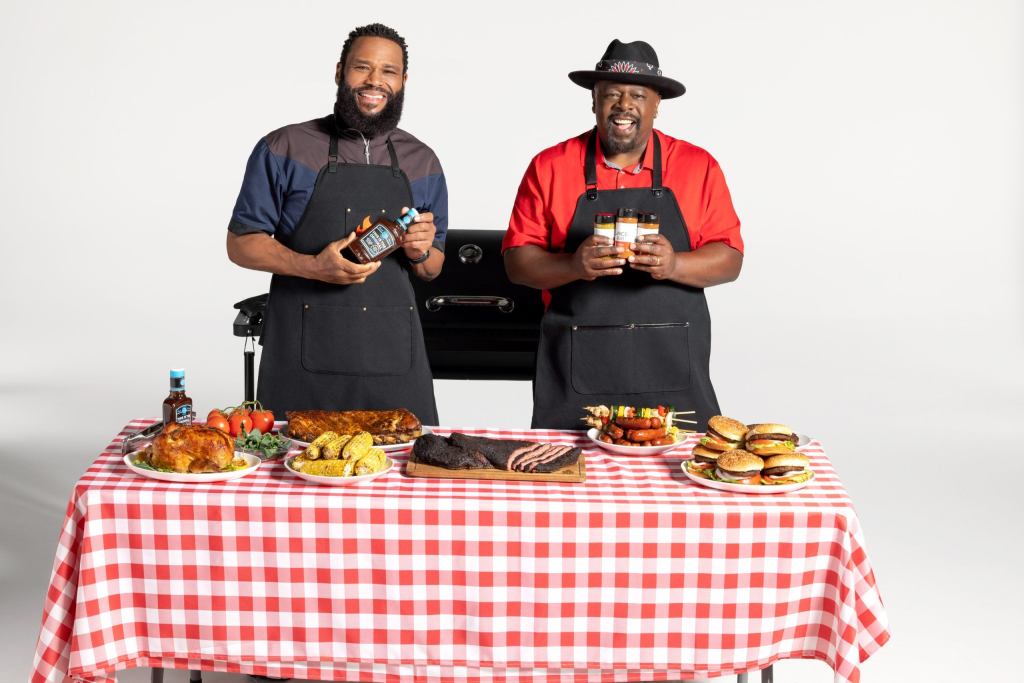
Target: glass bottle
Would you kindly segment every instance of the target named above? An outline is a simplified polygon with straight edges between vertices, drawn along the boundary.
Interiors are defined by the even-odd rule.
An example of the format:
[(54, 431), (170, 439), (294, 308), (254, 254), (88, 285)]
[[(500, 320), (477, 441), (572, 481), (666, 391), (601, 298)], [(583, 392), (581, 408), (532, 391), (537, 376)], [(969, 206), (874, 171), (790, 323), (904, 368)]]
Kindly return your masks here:
[(396, 221), (385, 216), (381, 216), (375, 219), (371, 226), (349, 245), (349, 249), (358, 262), (365, 264), (382, 259), (400, 247), (406, 230), (418, 213), (415, 208), (411, 208)]
[(192, 411), (193, 401), (185, 393), (185, 369), (171, 369), (170, 374), (170, 392), (163, 404), (163, 424), (167, 425), (173, 422), (188, 425), (192, 425)]

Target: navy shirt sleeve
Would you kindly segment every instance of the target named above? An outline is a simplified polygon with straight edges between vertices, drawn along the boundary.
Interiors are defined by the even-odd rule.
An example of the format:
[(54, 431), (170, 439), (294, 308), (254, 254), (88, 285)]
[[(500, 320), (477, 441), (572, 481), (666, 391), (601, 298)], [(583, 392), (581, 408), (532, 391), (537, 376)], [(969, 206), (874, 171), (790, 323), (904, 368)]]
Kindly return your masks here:
[(232, 232), (239, 235), (261, 232), (273, 235), (276, 231), (281, 219), (285, 193), (285, 179), (276, 156), (272, 154), (265, 139), (261, 139), (254, 148), (248, 160), (242, 184), (228, 228)]
[(436, 230), (433, 246), (444, 253), (445, 240), (448, 224), (448, 195), (445, 177), (438, 164), (437, 172), (417, 179), (410, 183), (414, 202), (418, 210), (430, 211), (434, 216), (434, 223)]

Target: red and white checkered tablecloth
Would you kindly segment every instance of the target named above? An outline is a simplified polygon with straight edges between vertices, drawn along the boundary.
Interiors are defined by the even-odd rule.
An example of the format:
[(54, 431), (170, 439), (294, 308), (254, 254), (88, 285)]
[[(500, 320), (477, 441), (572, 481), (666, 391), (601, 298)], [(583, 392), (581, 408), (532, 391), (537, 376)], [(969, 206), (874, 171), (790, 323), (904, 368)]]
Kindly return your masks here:
[[(593, 448), (581, 432), (467, 429), (467, 434), (583, 445), (587, 451), (585, 484), (407, 478), (398, 466), (384, 477), (346, 487), (322, 487), (293, 477), (280, 462), (267, 462), (246, 478), (215, 484), (171, 484), (138, 477), (121, 462), (119, 434), (76, 484), (61, 533), (34, 662), (32, 681), (113, 680), (116, 671), (132, 667), (198, 669), (377, 683), (587, 683), (710, 677), (758, 669), (784, 658), (816, 658), (833, 667), (836, 681), (859, 681), (858, 665), (888, 640), (887, 621), (852, 503), (818, 442), (807, 447), (817, 479), (799, 492), (761, 496), (721, 492), (692, 484), (679, 469), (694, 440), (664, 456), (624, 457)], [(125, 429), (138, 429), (153, 421), (137, 420)], [(409, 453), (391, 454), (402, 465)]]

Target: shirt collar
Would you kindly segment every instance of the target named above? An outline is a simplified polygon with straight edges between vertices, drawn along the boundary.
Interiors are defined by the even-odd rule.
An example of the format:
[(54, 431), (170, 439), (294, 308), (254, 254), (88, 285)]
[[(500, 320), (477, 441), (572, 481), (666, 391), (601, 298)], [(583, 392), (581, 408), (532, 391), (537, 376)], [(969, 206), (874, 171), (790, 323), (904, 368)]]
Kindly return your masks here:
[(605, 156), (599, 141), (597, 141), (598, 149), (601, 160), (606, 168), (608, 168), (619, 171), (624, 170), (634, 175), (638, 175), (644, 170), (652, 168), (653, 160), (653, 149), (652, 141), (654, 136), (657, 135), (657, 131), (652, 129), (644, 154), (634, 168), (630, 169), (623, 169), (618, 165), (608, 160)]

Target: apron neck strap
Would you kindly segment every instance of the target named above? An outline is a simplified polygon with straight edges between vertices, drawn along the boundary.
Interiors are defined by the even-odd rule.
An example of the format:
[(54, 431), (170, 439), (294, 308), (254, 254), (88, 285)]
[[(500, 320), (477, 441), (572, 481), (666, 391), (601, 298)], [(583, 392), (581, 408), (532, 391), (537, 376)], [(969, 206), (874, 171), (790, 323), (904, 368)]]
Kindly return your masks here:
[(328, 173), (336, 173), (338, 164), (338, 140), (337, 136), (332, 134), (330, 137), (329, 148), (329, 158)]
[(386, 143), (390, 158), (393, 177), (399, 178), (401, 172), (398, 161), (397, 155), (390, 137), (387, 137)]
[[(331, 135), (329, 145), (329, 155), (328, 173), (336, 173), (339, 161), (338, 152), (338, 137), (335, 135)], [(392, 173), (395, 178), (399, 178), (401, 173), (396, 152), (389, 136), (386, 142), (391, 164)]]
[[(584, 164), (587, 199), (592, 201), (597, 199), (596, 147), (599, 143), (596, 125), (590, 135), (586, 144), (585, 160)], [(656, 197), (660, 197), (663, 192), (662, 167), (662, 158), (660, 141), (656, 132), (652, 131), (651, 138), (654, 148), (651, 192)]]

